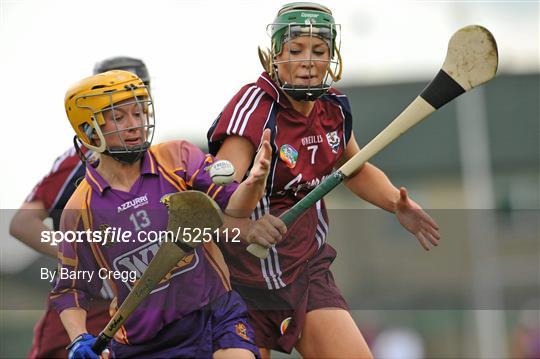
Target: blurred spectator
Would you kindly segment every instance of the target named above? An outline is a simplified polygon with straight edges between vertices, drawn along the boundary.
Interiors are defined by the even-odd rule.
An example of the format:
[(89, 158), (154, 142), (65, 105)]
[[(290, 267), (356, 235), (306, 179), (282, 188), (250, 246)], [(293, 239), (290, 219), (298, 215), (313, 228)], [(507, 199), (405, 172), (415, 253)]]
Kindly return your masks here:
[(532, 310), (521, 310), (520, 313), (519, 320), (513, 332), (511, 340), (511, 358), (530, 359), (540, 359), (540, 310)]

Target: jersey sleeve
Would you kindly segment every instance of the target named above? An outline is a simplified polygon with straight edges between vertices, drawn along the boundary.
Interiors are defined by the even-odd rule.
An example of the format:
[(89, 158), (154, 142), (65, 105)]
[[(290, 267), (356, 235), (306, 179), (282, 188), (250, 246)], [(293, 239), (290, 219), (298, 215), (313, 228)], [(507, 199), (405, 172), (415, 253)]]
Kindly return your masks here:
[(216, 160), (212, 155), (203, 153), (199, 148), (190, 143), (185, 142), (183, 148), (183, 156), (186, 160), (186, 170), (184, 174), (185, 176), (187, 185), (192, 189), (207, 193), (210, 197), (216, 201), (223, 211), (227, 206), (230, 198), (238, 186), (238, 183), (234, 181), (232, 183), (225, 186), (216, 185), (210, 177), (208, 169)]
[(76, 168), (80, 161), (74, 150), (69, 150), (56, 159), (49, 173), (38, 183), (27, 197), (25, 202), (42, 201), (48, 212), (49, 212), (53, 209), (56, 200), (64, 187), (67, 183), (72, 173)]
[(203, 192), (207, 194), (216, 201), (220, 208), (225, 209), (227, 206), (230, 198), (238, 186), (238, 182), (233, 182), (225, 186), (220, 186), (213, 183), (208, 172), (208, 167), (216, 161), (212, 155), (203, 153), (198, 147), (186, 141), (171, 141), (154, 146), (153, 145), (152, 152), (156, 157), (159, 164), (163, 167), (164, 171), (170, 174), (170, 177), (177, 181), (180, 190), (195, 190)]
[[(71, 241), (64, 240), (59, 244), (57, 278), (56, 284), (50, 294), (50, 302), (57, 311), (59, 313), (68, 308), (82, 308), (88, 311), (91, 298), (98, 298), (103, 282), (99, 279), (98, 272), (100, 268), (94, 258), (91, 248), (91, 242), (86, 240), (87, 229), (83, 223), (83, 211), (79, 209), (75, 209), (66, 207), (62, 215), (60, 226), (60, 230), (67, 238), (67, 233), (73, 233), (77, 240)], [(73, 276), (93, 272), (92, 278), (85, 276), (77, 279)]]
[(234, 135), (244, 137), (257, 149), (260, 144), (262, 134), (269, 117), (273, 101), (262, 89), (252, 83), (243, 87), (232, 99), (226, 106), (212, 125), (207, 134), (209, 150), (212, 155), (216, 155), (224, 140), (229, 136)]
[(328, 97), (335, 103), (340, 107), (344, 117), (343, 127), (343, 131), (345, 143), (345, 147), (351, 138), (353, 126), (353, 118), (350, 103), (347, 96), (343, 94), (334, 88), (331, 88), (328, 92)]

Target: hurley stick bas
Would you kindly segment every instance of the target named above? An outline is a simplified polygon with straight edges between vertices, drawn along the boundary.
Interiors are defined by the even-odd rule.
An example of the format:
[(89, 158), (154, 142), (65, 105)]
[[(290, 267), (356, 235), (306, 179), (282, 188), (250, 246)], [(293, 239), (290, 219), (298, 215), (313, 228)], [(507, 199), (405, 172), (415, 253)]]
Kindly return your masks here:
[[(287, 226), (291, 225), (309, 208), (358, 169), (372, 157), (416, 124), (441, 107), (467, 91), (492, 79), (496, 74), (498, 63), (498, 54), (496, 42), (492, 34), (484, 27), (477, 25), (470, 25), (455, 32), (449, 41), (447, 54), (441, 69), (435, 77), (412, 103), (382, 131), (353, 157), (287, 211), (280, 216)], [(266, 247), (256, 244), (250, 244), (246, 249), (251, 253), (260, 258), (267, 258), (269, 251)]]
[[(195, 243), (178, 237), (176, 242), (168, 238), (162, 244), (144, 272), (113, 317), (99, 335), (92, 349), (98, 356), (105, 349), (110, 341), (136, 308), (150, 293), (156, 286), (184, 257), (193, 253), (193, 249), (198, 246), (200, 242)], [(178, 228), (199, 228), (203, 231), (206, 227), (214, 230), (220, 228), (224, 222), (221, 211), (217, 204), (205, 193), (197, 191), (184, 191), (170, 195), (167, 200), (169, 214), (167, 230), (176, 235)]]

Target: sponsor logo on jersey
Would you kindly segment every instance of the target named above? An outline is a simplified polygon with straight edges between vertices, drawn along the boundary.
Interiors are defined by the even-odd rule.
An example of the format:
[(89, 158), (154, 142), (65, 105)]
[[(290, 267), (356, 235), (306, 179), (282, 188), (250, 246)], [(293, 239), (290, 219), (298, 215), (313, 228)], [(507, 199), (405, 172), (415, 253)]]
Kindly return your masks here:
[[(157, 252), (160, 246), (159, 241), (154, 243), (149, 243), (121, 255), (114, 260), (113, 265), (114, 269), (119, 272), (126, 271), (135, 272), (138, 279), (139, 279), (147, 268), (150, 262)], [(169, 271), (152, 292), (153, 293), (164, 289), (168, 287), (171, 278), (193, 269), (197, 266), (199, 259), (196, 250), (195, 253), (185, 257), (177, 263), (175, 267)], [(137, 281), (133, 283), (129, 282), (122, 282), (127, 286), (130, 291)]]
[(292, 319), (291, 317), (287, 317), (281, 322), (280, 327), (280, 331), (281, 335), (285, 335), (284, 334), (288, 327)]
[(322, 135), (311, 135), (309, 136), (303, 137), (301, 140), (302, 145), (305, 146), (315, 144), (322, 143), (323, 141)]
[(247, 328), (245, 324), (240, 322), (240, 323), (235, 324), (235, 328), (237, 335), (244, 339), (248, 341), (251, 341), (247, 333)]
[(148, 204), (148, 199), (147, 194), (144, 194), (144, 195), (131, 200), (124, 203), (117, 207), (118, 214), (128, 209), (133, 208), (135, 209)]
[(292, 147), (291, 145), (285, 144), (281, 146), (280, 151), (280, 159), (290, 168), (294, 168), (297, 162), (298, 154), (297, 150)]
[(295, 196), (301, 191), (308, 191), (316, 187), (329, 176), (332, 174), (323, 176), (322, 178), (314, 178), (305, 182), (301, 182), (303, 177), (301, 173), (298, 175), (284, 186), (283, 190), (277, 192), (278, 195), (283, 195), (289, 190), (293, 191)]
[(337, 133), (337, 131), (333, 131), (326, 134), (328, 144), (332, 150), (333, 153), (337, 153), (339, 148), (340, 143), (340, 139)]

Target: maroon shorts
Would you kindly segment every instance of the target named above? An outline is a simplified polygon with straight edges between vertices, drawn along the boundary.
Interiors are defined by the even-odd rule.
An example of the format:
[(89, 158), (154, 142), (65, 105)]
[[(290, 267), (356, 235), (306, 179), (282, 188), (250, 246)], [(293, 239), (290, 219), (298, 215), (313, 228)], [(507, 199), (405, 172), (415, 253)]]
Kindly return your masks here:
[[(34, 337), (31, 349), (28, 358), (67, 358), (67, 352), (65, 348), (70, 344), (70, 340), (57, 312), (49, 303), (46, 313), (36, 324), (34, 328)], [(110, 301), (102, 300), (95, 300), (91, 303), (87, 318), (86, 325), (90, 334), (97, 335), (103, 329), (110, 319), (109, 310), (109, 305)]]
[(232, 286), (242, 297), (248, 306), (250, 323), (255, 332), (255, 342), (257, 346), (280, 351), (290, 353), (296, 344), (304, 326), (305, 316), (307, 312), (317, 309), (326, 308), (340, 308), (348, 310), (348, 306), (336, 285), (332, 274), (329, 268), (336, 256), (336, 252), (330, 245), (326, 244), (307, 263), (305, 268), (298, 277), (284, 288), (273, 290), (236, 285)]

